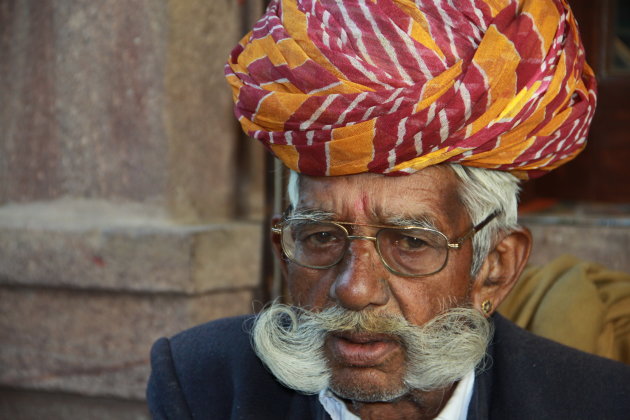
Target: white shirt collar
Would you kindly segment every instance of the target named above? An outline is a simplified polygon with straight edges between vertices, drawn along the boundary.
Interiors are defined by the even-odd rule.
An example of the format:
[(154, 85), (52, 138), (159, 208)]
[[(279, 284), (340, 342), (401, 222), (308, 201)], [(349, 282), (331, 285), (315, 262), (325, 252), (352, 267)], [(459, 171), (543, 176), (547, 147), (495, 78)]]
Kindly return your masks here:
[[(466, 420), (469, 405), (472, 397), (474, 381), (475, 377), (474, 370), (472, 370), (460, 380), (448, 402), (441, 411), (435, 418), (435, 420)], [(319, 392), (319, 400), (323, 407), (333, 420), (359, 420), (361, 419), (349, 411), (344, 402), (337, 398), (330, 390), (326, 389)]]
[(474, 370), (473, 369), (459, 381), (451, 397), (445, 406), (435, 419), (436, 420), (466, 420), (469, 406), (472, 396), (475, 377)]

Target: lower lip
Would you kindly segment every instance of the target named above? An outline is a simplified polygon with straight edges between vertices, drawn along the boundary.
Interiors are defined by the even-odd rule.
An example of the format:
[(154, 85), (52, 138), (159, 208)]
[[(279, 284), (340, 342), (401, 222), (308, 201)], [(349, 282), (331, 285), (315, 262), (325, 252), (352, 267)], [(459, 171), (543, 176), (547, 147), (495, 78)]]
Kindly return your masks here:
[(375, 341), (363, 343), (359, 343), (347, 340), (343, 338), (334, 336), (329, 338), (329, 347), (335, 360), (344, 364), (359, 367), (365, 367), (374, 366), (382, 363), (391, 352), (398, 348), (398, 344), (392, 341)]

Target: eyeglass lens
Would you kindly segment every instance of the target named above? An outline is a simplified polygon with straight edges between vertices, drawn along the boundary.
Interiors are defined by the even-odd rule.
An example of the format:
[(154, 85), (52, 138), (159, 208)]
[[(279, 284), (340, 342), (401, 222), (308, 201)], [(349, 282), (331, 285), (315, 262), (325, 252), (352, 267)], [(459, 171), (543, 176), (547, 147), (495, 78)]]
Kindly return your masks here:
[[(376, 238), (377, 249), (384, 263), (391, 269), (402, 274), (413, 275), (424, 275), (433, 273), (440, 270), (446, 262), (447, 254), (447, 238), (439, 232), (427, 229), (385, 228), (378, 231)], [(293, 219), (283, 226), (282, 237), (283, 249), (288, 258), (301, 265), (313, 268), (327, 268), (339, 262), (343, 257), (349, 245), (350, 240), (346, 232), (341, 226), (327, 222), (318, 222), (302, 219)]]

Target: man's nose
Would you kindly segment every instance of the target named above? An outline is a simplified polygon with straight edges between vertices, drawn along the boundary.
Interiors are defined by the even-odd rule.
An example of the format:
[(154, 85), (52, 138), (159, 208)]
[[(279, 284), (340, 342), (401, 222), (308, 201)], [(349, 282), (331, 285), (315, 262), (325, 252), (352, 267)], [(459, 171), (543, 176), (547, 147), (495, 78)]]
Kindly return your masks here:
[(359, 311), (367, 308), (372, 305), (377, 306), (385, 305), (389, 299), (389, 287), (387, 283), (385, 269), (378, 255), (373, 242), (368, 240), (353, 240), (344, 258), (339, 264), (336, 278), (329, 290), (330, 297), (338, 304), (350, 310)]

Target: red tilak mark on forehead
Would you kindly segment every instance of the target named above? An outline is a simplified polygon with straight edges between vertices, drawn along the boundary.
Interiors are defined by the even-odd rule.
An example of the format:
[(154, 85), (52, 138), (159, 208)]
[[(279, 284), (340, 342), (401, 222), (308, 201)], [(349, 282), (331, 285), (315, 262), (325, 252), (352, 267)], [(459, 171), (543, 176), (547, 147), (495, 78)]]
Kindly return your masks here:
[(358, 214), (364, 213), (369, 207), (369, 195), (366, 193), (362, 193), (360, 197), (355, 200), (354, 205), (354, 211)]
[(363, 199), (360, 197), (356, 199), (353, 204), (353, 209), (356, 214), (360, 214), (363, 210), (364, 206)]
[(370, 208), (370, 203), (369, 194), (365, 193), (363, 193), (362, 202), (363, 200), (363, 206), (366, 211)]

